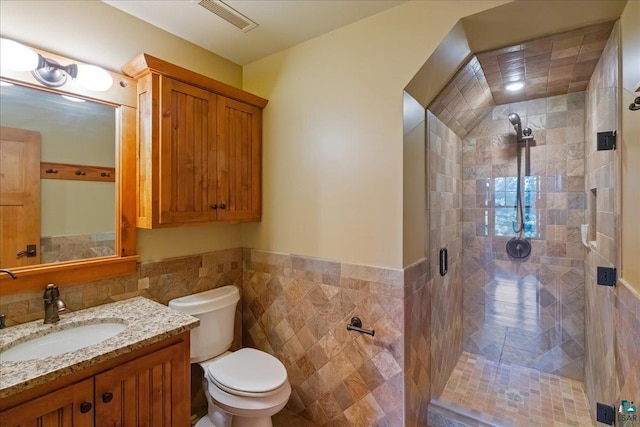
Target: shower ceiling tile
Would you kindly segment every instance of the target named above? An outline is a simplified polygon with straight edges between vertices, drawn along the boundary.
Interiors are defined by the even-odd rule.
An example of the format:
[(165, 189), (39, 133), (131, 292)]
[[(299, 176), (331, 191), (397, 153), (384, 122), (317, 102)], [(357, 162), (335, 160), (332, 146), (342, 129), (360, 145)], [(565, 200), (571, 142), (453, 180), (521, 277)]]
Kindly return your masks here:
[(495, 66), (495, 73), (484, 75), (476, 57), (472, 57), (469, 61), (453, 78), (428, 107), (431, 112), (435, 115), (449, 128), (462, 138), (468, 134), (490, 111), (487, 107), (495, 105), (493, 99), (490, 88), (491, 82), (494, 76), (502, 83), (502, 75), (497, 60), (494, 56)]
[[(600, 57), (615, 22), (607, 22), (559, 34), (525, 42), (520, 44), (477, 54), (480, 65), (487, 75), (487, 80), (496, 104), (523, 101), (539, 97), (563, 94), (585, 90), (585, 83), (591, 75)], [(504, 91), (504, 84), (518, 78), (524, 81), (526, 88), (522, 92), (510, 93)], [(543, 91), (541, 79), (546, 78), (546, 83)], [(535, 86), (534, 90), (528, 87)]]
[[(477, 53), (466, 63), (441, 91), (427, 108), (461, 138), (465, 138), (486, 116), (493, 106), (524, 101), (586, 90), (590, 78), (598, 62), (615, 21), (611, 21), (582, 28), (559, 34), (532, 40), (494, 50)], [(512, 92), (506, 91), (504, 85), (516, 81), (522, 81), (526, 84), (523, 90)]]

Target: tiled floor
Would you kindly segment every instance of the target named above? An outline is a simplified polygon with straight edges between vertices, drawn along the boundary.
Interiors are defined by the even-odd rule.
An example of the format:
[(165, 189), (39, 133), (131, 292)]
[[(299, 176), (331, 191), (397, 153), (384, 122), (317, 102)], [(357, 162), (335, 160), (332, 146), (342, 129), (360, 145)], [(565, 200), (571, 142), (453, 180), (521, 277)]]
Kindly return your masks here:
[[(272, 418), (273, 427), (316, 427), (316, 424), (301, 417), (286, 409), (284, 409), (274, 416)], [(200, 417), (193, 417), (191, 424), (193, 426), (196, 424)]]
[[(511, 427), (594, 427), (589, 411), (583, 384), (578, 381), (520, 366), (503, 364), (486, 359), (481, 356), (463, 352), (439, 400), (444, 404), (457, 406), (481, 420)], [(314, 423), (303, 418), (286, 409), (273, 416), (273, 427), (317, 427)]]
[(488, 421), (494, 421), (504, 425), (519, 427), (563, 427), (568, 426), (593, 427), (583, 384), (578, 381), (520, 366), (501, 364), (464, 351), (455, 367), (439, 400), (445, 403), (458, 406)]
[(286, 409), (285, 409), (276, 414), (273, 418), (272, 416), (273, 427), (316, 427), (316, 424), (301, 417)]

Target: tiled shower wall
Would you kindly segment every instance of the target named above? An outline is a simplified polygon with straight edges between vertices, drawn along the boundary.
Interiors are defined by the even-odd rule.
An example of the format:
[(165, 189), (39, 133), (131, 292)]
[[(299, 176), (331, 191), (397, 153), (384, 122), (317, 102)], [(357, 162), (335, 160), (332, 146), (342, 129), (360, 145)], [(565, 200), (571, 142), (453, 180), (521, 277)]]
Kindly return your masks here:
[[(429, 285), (431, 300), (431, 396), (435, 398), (439, 397), (462, 351), (463, 329), (463, 287), (461, 261), (462, 255), (462, 140), (432, 113), (427, 111), (428, 138), (427, 143), (428, 180), (429, 238), (430, 280)], [(442, 277), (439, 270), (439, 253), (442, 248), (446, 248), (448, 255), (448, 272)]]
[[(464, 268), (464, 350), (495, 361), (521, 365), (576, 379), (583, 379), (584, 357), (584, 252), (580, 238), (580, 225), (583, 221), (585, 205), (584, 179), (584, 92), (575, 93), (498, 106), (463, 140)], [(516, 148), (515, 133), (506, 116), (511, 112), (519, 113), (523, 126), (532, 128), (536, 144), (531, 150), (531, 178), (524, 180), (525, 189), (530, 191), (524, 202), (531, 206), (529, 215), (532, 256), (524, 262), (510, 262), (505, 250), (506, 243), (513, 235), (512, 222), (515, 218)]]
[(595, 277), (597, 266), (615, 267), (617, 262), (617, 237), (618, 218), (617, 201), (618, 175), (616, 169), (618, 151), (596, 151), (596, 132), (618, 130), (618, 56), (619, 24), (616, 24), (589, 84), (586, 100), (586, 185), (585, 190), (587, 197), (593, 198), (585, 217), (592, 220), (591, 237), (594, 241), (586, 258), (586, 353), (586, 386), (590, 407), (594, 410), (597, 402), (608, 402), (624, 400), (639, 401), (640, 397), (640, 295), (620, 282), (616, 288), (596, 285)]
[(586, 257), (585, 276), (586, 296), (586, 310), (589, 315), (585, 318), (587, 354), (586, 363), (586, 386), (591, 408), (595, 408), (596, 401), (609, 402), (616, 394), (618, 388), (615, 370), (615, 324), (612, 320), (615, 316), (616, 293), (614, 289), (596, 285), (595, 274), (597, 266), (615, 267), (617, 258), (615, 239), (616, 233), (616, 190), (615, 151), (596, 151), (596, 132), (617, 130), (618, 42), (618, 28), (615, 27), (589, 83), (586, 100), (586, 120), (585, 129), (586, 137), (585, 154), (586, 160), (585, 193), (590, 202), (585, 217), (585, 221), (590, 220), (590, 240), (594, 241)]

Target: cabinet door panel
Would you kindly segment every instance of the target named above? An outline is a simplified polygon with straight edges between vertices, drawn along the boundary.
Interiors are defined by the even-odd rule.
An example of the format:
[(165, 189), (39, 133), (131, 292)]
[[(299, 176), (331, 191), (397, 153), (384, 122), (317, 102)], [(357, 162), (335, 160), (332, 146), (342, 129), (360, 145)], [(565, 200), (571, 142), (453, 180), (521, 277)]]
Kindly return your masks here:
[[(0, 413), (0, 427), (13, 427), (17, 426), (24, 427), (90, 427), (94, 425), (93, 391), (93, 379), (88, 379), (81, 382), (60, 389), (39, 398), (34, 399), (9, 410)], [(90, 404), (90, 408), (82, 414), (80, 406), (84, 404)]]
[(216, 124), (216, 95), (169, 78), (162, 77), (162, 102), (160, 152), (160, 183), (159, 202), (161, 211), (159, 220), (161, 224), (216, 220), (216, 210), (211, 207), (215, 202), (216, 176), (208, 171), (214, 171), (216, 166), (215, 146)]
[(218, 209), (218, 220), (259, 220), (261, 213), (261, 109), (220, 96), (218, 100), (218, 145), (217, 149), (218, 173), (218, 206), (225, 205), (224, 209)]
[(95, 379), (96, 427), (124, 426), (141, 427), (149, 426), (158, 427), (181, 426), (189, 424), (189, 409), (190, 401), (188, 359), (188, 347), (184, 343), (171, 346), (112, 369), (96, 376)]

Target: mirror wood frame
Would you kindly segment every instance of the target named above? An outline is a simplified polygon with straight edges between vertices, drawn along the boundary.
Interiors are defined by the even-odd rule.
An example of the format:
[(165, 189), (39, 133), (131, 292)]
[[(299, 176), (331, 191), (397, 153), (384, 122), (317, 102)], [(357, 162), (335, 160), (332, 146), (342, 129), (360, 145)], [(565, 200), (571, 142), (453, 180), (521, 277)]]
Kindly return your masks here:
[[(135, 79), (107, 70), (113, 79), (113, 86), (106, 92), (97, 92), (84, 88), (70, 78), (61, 88), (53, 88), (42, 85), (32, 75), (30, 71), (16, 71), (0, 68), (0, 78), (4, 81), (53, 93), (70, 95), (115, 107), (116, 125), (116, 139), (115, 143), (116, 155), (116, 215), (115, 222), (117, 255), (113, 256), (13, 268), (11, 270), (18, 278), (14, 280), (6, 274), (0, 274), (0, 296), (43, 289), (50, 282), (61, 286), (134, 273), (138, 258), (136, 254), (136, 153), (137, 83)], [(78, 61), (25, 45), (34, 51), (63, 65), (71, 63), (82, 64)]]

